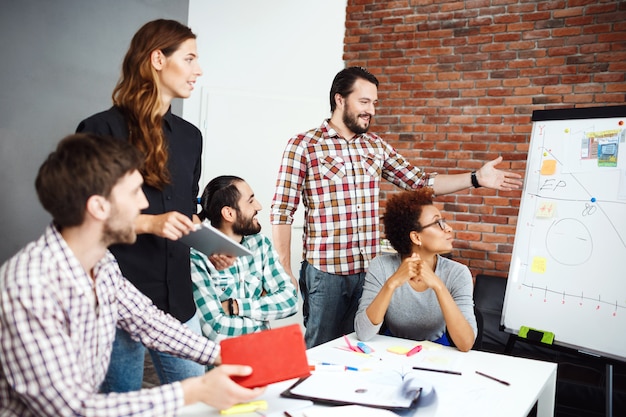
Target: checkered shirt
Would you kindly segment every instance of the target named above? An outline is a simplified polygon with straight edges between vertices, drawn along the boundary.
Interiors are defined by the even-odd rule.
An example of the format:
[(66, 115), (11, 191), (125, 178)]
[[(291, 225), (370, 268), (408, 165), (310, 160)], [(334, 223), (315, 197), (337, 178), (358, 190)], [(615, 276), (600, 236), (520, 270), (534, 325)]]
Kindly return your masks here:
[(170, 353), (180, 352), (180, 356), (206, 364), (213, 363), (219, 352), (219, 347), (207, 339), (188, 330), (173, 318), (154, 307), (150, 300), (123, 277), (114, 256), (108, 252), (93, 269), (94, 280), (86, 272), (62, 237), (53, 226), (49, 226), (44, 235), (24, 248), (0, 268), (0, 416), (172, 416), (184, 406), (184, 396), (179, 382), (150, 389), (127, 393), (106, 395), (97, 393), (107, 371), (117, 324), (150, 348)]
[(415, 189), (429, 184), (430, 175), (413, 166), (380, 137), (372, 133), (365, 133), (346, 140), (330, 127), (327, 119), (320, 127), (294, 137), (289, 140), (283, 155), (271, 208), (270, 219), (272, 224), (292, 224), (294, 215), (301, 198), (305, 209), (305, 219), (303, 256), (312, 266), (329, 273), (343, 275), (364, 272), (378, 251), (379, 241), (379, 194), (381, 177), (405, 190)]
[[(195, 302), (201, 314), (202, 333), (213, 341), (219, 341), (225, 338), (269, 329), (269, 321), (287, 317), (297, 313), (297, 292), (289, 277), (278, 260), (278, 256), (269, 239), (261, 234), (245, 236), (241, 244), (252, 252), (254, 256), (243, 256), (236, 259), (235, 264), (224, 270), (217, 270), (203, 253), (191, 249), (191, 271)], [(222, 308), (221, 302), (231, 298), (239, 304), (239, 314), (231, 316)]]

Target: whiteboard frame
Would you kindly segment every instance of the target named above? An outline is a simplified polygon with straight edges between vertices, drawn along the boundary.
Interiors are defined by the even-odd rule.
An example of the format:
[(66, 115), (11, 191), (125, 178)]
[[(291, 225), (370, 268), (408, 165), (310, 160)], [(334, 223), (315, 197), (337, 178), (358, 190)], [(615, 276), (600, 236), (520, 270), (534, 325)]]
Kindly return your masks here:
[[(522, 227), (530, 227), (524, 224), (526, 218), (525, 214), (528, 208), (532, 209), (537, 202), (529, 202), (529, 188), (533, 186), (529, 181), (525, 181), (523, 189), (516, 229), (516, 233), (507, 283), (501, 319), (501, 327), (505, 332), (517, 335), (521, 327), (528, 324), (512, 323), (507, 314), (513, 299), (520, 296), (514, 293), (515, 287), (522, 284), (518, 281), (520, 274), (520, 270), (524, 268), (528, 269), (528, 262), (522, 267), (518, 253), (529, 249), (518, 246), (530, 243), (530, 236), (522, 241), (519, 237), (529, 231), (522, 232)], [(562, 120), (595, 119), (625, 118), (624, 130), (626, 126), (626, 106), (611, 106), (607, 107), (543, 110), (534, 111), (532, 118), (533, 126), (527, 160), (525, 179), (531, 178), (531, 170), (536, 170), (537, 166), (531, 166), (531, 160), (535, 135), (536, 122), (546, 122)], [(591, 343), (581, 342), (571, 343), (570, 330), (564, 332), (565, 338), (559, 337), (559, 329), (544, 328), (543, 331), (555, 331), (554, 344), (596, 356), (614, 359), (622, 362), (626, 361), (626, 343), (624, 343), (624, 351), (617, 351), (604, 348), (590, 347)], [(605, 333), (615, 337), (619, 334), (624, 334), (623, 329), (608, 329)], [(612, 267), (621, 269), (619, 263), (624, 264), (624, 259), (617, 257)], [(621, 145), (620, 158), (626, 158), (626, 147)], [(624, 168), (624, 161), (621, 161), (621, 168)], [(534, 328), (538, 327), (528, 326)]]

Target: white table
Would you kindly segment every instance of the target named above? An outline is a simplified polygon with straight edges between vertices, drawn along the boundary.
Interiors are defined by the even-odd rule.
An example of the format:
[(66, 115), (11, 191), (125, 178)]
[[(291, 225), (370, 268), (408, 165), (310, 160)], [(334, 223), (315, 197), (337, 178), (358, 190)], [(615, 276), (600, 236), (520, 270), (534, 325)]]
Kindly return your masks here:
[[(384, 336), (377, 336), (366, 344), (375, 350), (370, 356), (342, 350), (346, 345), (343, 337), (308, 350), (307, 355), (311, 363), (329, 362), (369, 370), (360, 372), (374, 372), (378, 369), (403, 369), (412, 370), (412, 366), (459, 371), (463, 375), (458, 375), (427, 371), (417, 371), (419, 378), (432, 384), (435, 393), (421, 398), (415, 410), (401, 415), (414, 415), (419, 417), (476, 416), (491, 416), (526, 417), (537, 401), (537, 417), (550, 417), (554, 415), (557, 364), (477, 351), (461, 352), (454, 348), (445, 347), (428, 342), (421, 342)], [(287, 408), (294, 417), (302, 417), (302, 410), (293, 412), (293, 403), (286, 403), (287, 399), (279, 398), (280, 393), (296, 381), (287, 381), (270, 386), (263, 396), (271, 406), (267, 415), (276, 416)], [(219, 411), (202, 404), (186, 407), (178, 416), (184, 417), (219, 416)], [(422, 352), (410, 357), (389, 352), (390, 347), (412, 347), (418, 344), (423, 344)], [(477, 374), (476, 370), (508, 382), (509, 386)], [(259, 413), (237, 415), (243, 417), (263, 415)], [(351, 334), (348, 339), (355, 345), (357, 339)], [(316, 404), (308, 407), (320, 408), (325, 406)]]

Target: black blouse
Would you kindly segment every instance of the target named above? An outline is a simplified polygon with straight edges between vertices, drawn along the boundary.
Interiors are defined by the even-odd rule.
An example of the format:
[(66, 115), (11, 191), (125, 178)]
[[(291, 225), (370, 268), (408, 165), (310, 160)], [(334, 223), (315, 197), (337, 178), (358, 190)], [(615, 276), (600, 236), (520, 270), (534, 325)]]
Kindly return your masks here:
[[(180, 242), (173, 241), (150, 234), (140, 234), (133, 245), (114, 245), (109, 248), (118, 261), (122, 272), (139, 290), (150, 298), (156, 306), (175, 317), (182, 322), (188, 321), (194, 314), (196, 310), (192, 294), (189, 248)], [(144, 184), (143, 189), (150, 206), (141, 213), (147, 214), (160, 214), (172, 211), (177, 211), (190, 217), (197, 212), (198, 184), (201, 172), (202, 134), (194, 125), (171, 113), (170, 108), (163, 118), (163, 129), (168, 149), (168, 166), (172, 182), (161, 190)], [(108, 110), (94, 115), (82, 121), (77, 128), (77, 132), (88, 132), (128, 140), (129, 132), (124, 116), (119, 108), (113, 107)]]

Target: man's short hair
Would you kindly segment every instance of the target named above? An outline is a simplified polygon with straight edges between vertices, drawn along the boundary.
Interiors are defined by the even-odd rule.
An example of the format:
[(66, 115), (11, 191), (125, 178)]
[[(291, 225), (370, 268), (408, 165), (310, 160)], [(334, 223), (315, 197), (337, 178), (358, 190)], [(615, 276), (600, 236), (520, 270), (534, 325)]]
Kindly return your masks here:
[(228, 206), (238, 210), (238, 201), (241, 196), (236, 184), (244, 181), (242, 178), (231, 175), (222, 175), (211, 180), (204, 189), (200, 202), (202, 209), (198, 215), (201, 220), (208, 219), (212, 226), (219, 228), (222, 224), (222, 216), (221, 211), (223, 207)]
[(353, 90), (354, 84), (358, 78), (369, 81), (378, 87), (379, 83), (378, 79), (366, 69), (362, 67), (355, 67), (346, 68), (339, 72), (335, 77), (331, 86), (330, 95), (330, 104), (331, 114), (336, 108), (335, 96), (338, 92), (343, 97), (347, 97)]
[(59, 227), (68, 227), (80, 225), (84, 220), (87, 200), (94, 195), (100, 195), (108, 198), (114, 186), (123, 176), (141, 168), (143, 161), (141, 153), (127, 141), (113, 138), (81, 133), (68, 136), (59, 142), (55, 151), (50, 154), (40, 168), (35, 183), (37, 194), (42, 206), (51, 214), (55, 224)]

